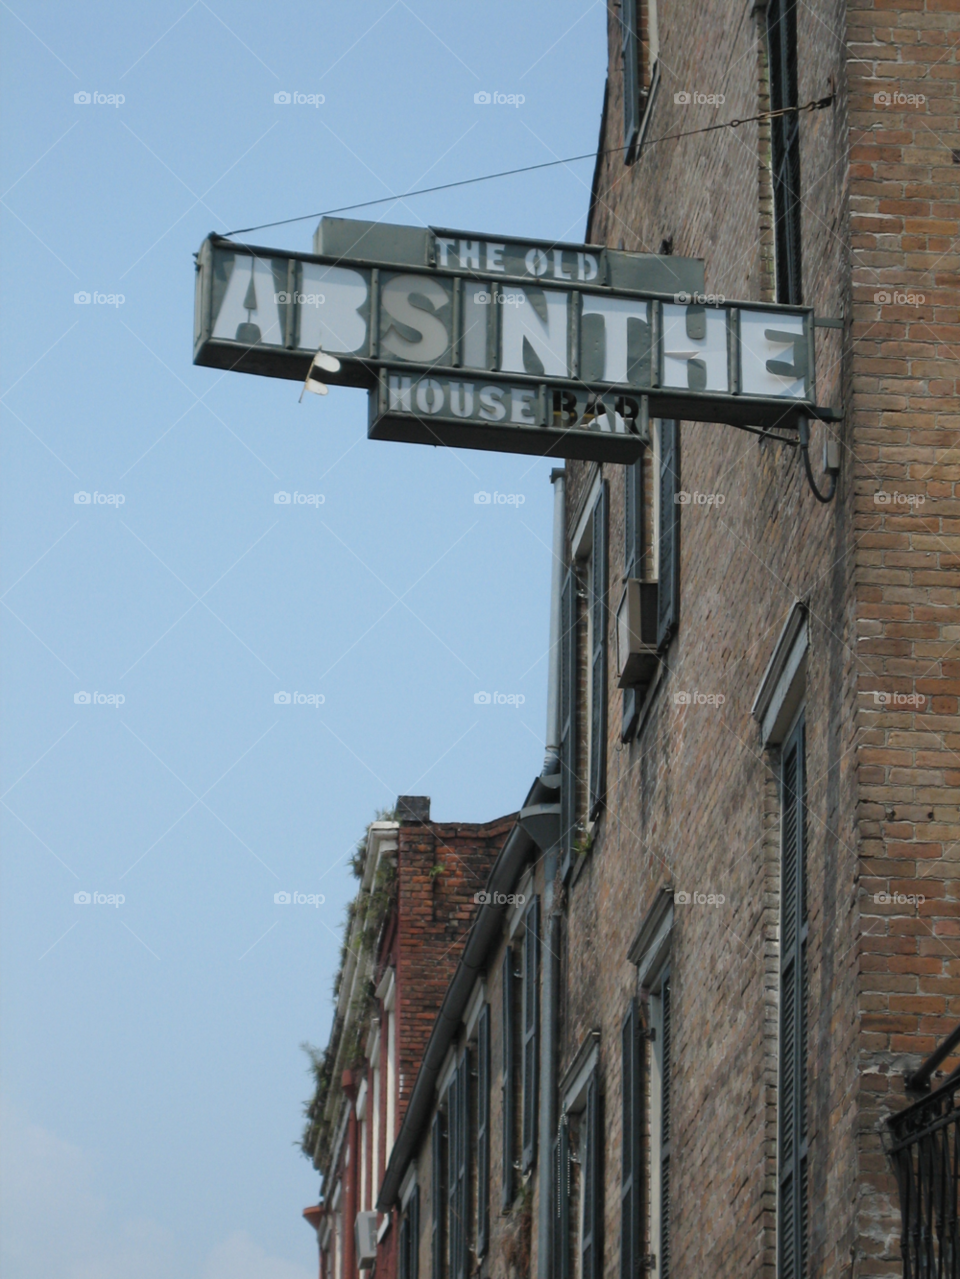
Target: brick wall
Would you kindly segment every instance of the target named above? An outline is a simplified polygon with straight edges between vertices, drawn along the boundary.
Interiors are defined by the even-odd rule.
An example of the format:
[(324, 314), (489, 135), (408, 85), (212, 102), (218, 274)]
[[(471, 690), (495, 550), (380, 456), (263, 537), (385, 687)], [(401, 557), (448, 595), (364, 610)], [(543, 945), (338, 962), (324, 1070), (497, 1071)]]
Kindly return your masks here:
[[(960, 1017), (960, 903), (958, 899), (958, 695), (957, 667), (960, 504), (956, 502), (958, 413), (957, 224), (960, 155), (956, 148), (958, 5), (934, 1), (926, 4), (854, 5), (849, 11), (850, 207), (856, 513), (859, 680), (861, 904), (859, 1142), (861, 1177), (860, 1241), (864, 1276), (897, 1273), (895, 1187), (877, 1131), (885, 1115), (902, 1104), (904, 1070), (916, 1065)], [(925, 696), (923, 706), (877, 706), (872, 693), (876, 690)], [(922, 906), (876, 903), (877, 894), (926, 897)], [(878, 489), (910, 496), (914, 504), (877, 504)], [(879, 292), (923, 295), (923, 301), (877, 303)], [(896, 93), (926, 102), (895, 101)], [(875, 102), (878, 91), (895, 100)]]
[[(960, 338), (956, 310), (956, 4), (917, 1), (873, 6), (818, 2), (798, 6), (801, 103), (836, 91), (829, 109), (804, 114), (801, 123), (804, 301), (846, 328), (817, 331), (818, 400), (844, 406), (839, 493), (830, 507), (813, 500), (796, 451), (715, 425), (682, 424), (681, 488), (724, 495), (723, 506), (682, 508), (680, 623), (637, 742), (620, 743), (620, 698), (611, 666), (607, 753), (608, 807), (597, 823), (592, 851), (569, 890), (561, 1074), (591, 1027), (600, 1026), (607, 1140), (605, 1274), (618, 1267), (620, 1135), (619, 1025), (636, 982), (626, 951), (659, 886), (725, 894), (723, 907), (678, 907), (674, 936), (674, 1272), (716, 1276), (775, 1273), (779, 810), (776, 754), (763, 752), (749, 708), (794, 598), (809, 600), (808, 739), (810, 1274), (837, 1276), (897, 1273), (899, 1214), (877, 1127), (902, 1092), (902, 1075), (960, 1016), (960, 923), (955, 892), (960, 791), (956, 587), (960, 584), (956, 378)], [(733, 298), (771, 298), (773, 290), (769, 126), (756, 123), (651, 146), (631, 169), (614, 153), (603, 159), (589, 239), (650, 252), (672, 238), (674, 253), (705, 258), (707, 291)], [(661, 88), (647, 136), (652, 139), (726, 119), (751, 117), (768, 106), (762, 7), (687, 2), (660, 6)], [(619, 599), (623, 551), (623, 471), (605, 465), (611, 498), (611, 609)], [(623, 138), (618, 10), (608, 10), (611, 55), (606, 149)], [(922, 710), (874, 707), (872, 690), (919, 692), (931, 699)], [(593, 470), (568, 462), (568, 531)], [(927, 895), (920, 911), (874, 905), (879, 890)], [(681, 107), (672, 98), (680, 90), (725, 94), (723, 107)], [(885, 88), (929, 98), (924, 107), (875, 105), (874, 93)], [(723, 707), (674, 705), (674, 691), (722, 693)], [(925, 506), (877, 505), (872, 496), (878, 488), (926, 497)], [(894, 290), (926, 294), (920, 306), (876, 303), (875, 293)], [(819, 475), (819, 427), (810, 454)]]
[(491, 868), (516, 818), (512, 815), (484, 825), (401, 823), (399, 836), (398, 931), (394, 951), (397, 971), (400, 1091), (398, 1105), (398, 1125), (402, 1120), (426, 1046), (447, 987), (453, 976), (476, 909), (475, 895), (484, 889)]

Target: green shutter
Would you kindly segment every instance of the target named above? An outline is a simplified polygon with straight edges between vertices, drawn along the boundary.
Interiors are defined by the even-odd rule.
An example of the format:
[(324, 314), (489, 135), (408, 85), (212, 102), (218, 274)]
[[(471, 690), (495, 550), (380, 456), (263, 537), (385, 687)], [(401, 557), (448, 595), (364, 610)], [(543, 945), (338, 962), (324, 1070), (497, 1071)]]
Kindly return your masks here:
[(420, 1220), (420, 1194), (419, 1183), (414, 1189), (411, 1201), (408, 1207), (408, 1212), (410, 1224), (410, 1239), (411, 1243), (410, 1260), (410, 1279), (419, 1279)]
[(398, 1253), (399, 1251), (398, 1279), (411, 1279), (410, 1270), (410, 1222), (405, 1212), (401, 1219), (400, 1226)]
[(806, 971), (807, 923), (805, 871), (805, 731), (802, 717), (782, 749), (781, 784), (781, 917), (779, 1141), (779, 1214), (778, 1225), (779, 1279), (807, 1279), (807, 1132), (806, 1107), (807, 975)]
[(447, 1223), (448, 1279), (458, 1279), (458, 1260), (460, 1253), (460, 1226), (458, 1197), (459, 1147), (461, 1129), (459, 1110), (458, 1074), (456, 1070), (447, 1091), (448, 1103), (447, 1118)]
[(469, 1272), (468, 1256), (469, 1244), (468, 1214), (469, 1198), (469, 1054), (465, 1051), (448, 1088), (448, 1151), (447, 1188), (449, 1223), (449, 1279), (465, 1279)]
[(478, 1071), (477, 1128), (477, 1257), (482, 1257), (486, 1254), (489, 1240), (490, 1106), (490, 1011), (488, 1003), (483, 1005), (479, 1016), (477, 1038)]
[(470, 1231), (469, 1224), (470, 1118), (470, 1100), (469, 1095), (470, 1061), (469, 1050), (464, 1050), (456, 1076), (458, 1130), (457, 1143), (456, 1182), (454, 1209), (457, 1223), (456, 1252), (452, 1256), (451, 1279), (466, 1279), (470, 1269), (469, 1262)]
[(607, 638), (609, 627), (608, 588), (608, 485), (602, 482), (599, 496), (592, 514), (592, 545), (590, 583), (591, 630), (591, 691), (589, 816), (592, 821), (598, 816), (603, 804), (606, 776)]
[(569, 1131), (567, 1118), (564, 1114), (560, 1120), (554, 1146), (556, 1174), (554, 1225), (554, 1254), (557, 1279), (570, 1279), (571, 1264), (570, 1243), (570, 1154)]
[(624, 124), (623, 135), (624, 159), (628, 160), (639, 133), (640, 121), (640, 46), (637, 16), (637, 0), (621, 0), (621, 25), (622, 47)]
[(501, 1114), (502, 1122), (502, 1183), (501, 1206), (505, 1211), (512, 1205), (514, 1194), (514, 1168), (515, 1093), (514, 1088), (515, 1067), (514, 1056), (515, 1028), (514, 1023), (514, 959), (512, 949), (507, 946), (502, 963), (501, 1027), (502, 1047)]
[(524, 916), (525, 930), (523, 941), (522, 1042), (522, 1145), (521, 1166), (524, 1174), (532, 1168), (536, 1157), (538, 1106), (539, 1046), (539, 897), (534, 897)]
[(581, 1279), (602, 1279), (602, 1232), (603, 1198), (602, 1167), (603, 1135), (600, 1113), (600, 1094), (597, 1078), (595, 1073), (588, 1081), (584, 1114), (581, 1120), (581, 1149), (583, 1197), (583, 1222)]
[(679, 489), (679, 425), (676, 421), (664, 420), (660, 422), (659, 533), (658, 610), (657, 644), (659, 648), (667, 644), (677, 626), (679, 607), (679, 555), (680, 507), (676, 500)]
[(798, 105), (798, 74), (796, 0), (771, 0), (767, 9), (767, 30), (771, 111), (787, 111), (771, 120), (772, 177), (774, 209), (775, 270), (778, 302), (798, 306), (802, 300), (800, 163), (800, 112), (787, 110)]
[(631, 1001), (621, 1032), (622, 1141), (620, 1271), (621, 1279), (638, 1279), (642, 1247), (641, 1188), (642, 1184), (641, 1147), (641, 1044), (639, 1036), (639, 1018), (635, 999)]
[(561, 599), (560, 759), (561, 763), (561, 845), (565, 866), (571, 857), (576, 837), (577, 746), (576, 735), (577, 650), (577, 579), (571, 568), (566, 574)]
[(659, 1279), (669, 1279), (670, 1269), (670, 1186), (671, 1116), (671, 1055), (672, 1021), (671, 978), (669, 972), (662, 978), (661, 995), (662, 1023), (661, 1074), (660, 1189), (660, 1240)]
[[(624, 548), (624, 580), (642, 577), (643, 537), (643, 457), (635, 463), (624, 468), (625, 483)], [(623, 690), (621, 739), (628, 741), (635, 731), (640, 708), (641, 695), (637, 688), (630, 687)]]
[(445, 1212), (445, 1184), (443, 1164), (443, 1120), (442, 1113), (438, 1111), (434, 1116), (431, 1133), (432, 1220), (431, 1225), (432, 1250), (431, 1279), (443, 1279), (444, 1220)]

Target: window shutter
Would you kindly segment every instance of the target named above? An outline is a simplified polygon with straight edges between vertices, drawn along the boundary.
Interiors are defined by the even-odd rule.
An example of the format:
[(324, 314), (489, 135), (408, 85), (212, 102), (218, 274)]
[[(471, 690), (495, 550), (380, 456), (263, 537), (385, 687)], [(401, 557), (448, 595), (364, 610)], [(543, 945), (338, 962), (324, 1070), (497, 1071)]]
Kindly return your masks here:
[(586, 1139), (582, 1142), (583, 1200), (582, 1279), (600, 1279), (602, 1272), (601, 1228), (603, 1200), (601, 1172), (603, 1139), (600, 1118), (600, 1098), (598, 1082), (595, 1073), (588, 1082), (585, 1109), (581, 1123)]
[[(778, 302), (796, 305), (802, 302), (799, 111), (789, 111), (771, 120), (772, 162), (772, 180), (774, 201), (775, 263)], [(771, 0), (767, 12), (767, 28), (771, 111), (779, 111), (798, 105), (796, 0)]]
[(671, 1055), (672, 1021), (671, 980), (669, 973), (663, 978), (661, 990), (662, 1024), (661, 1069), (661, 1094), (660, 1195), (660, 1236), (659, 1279), (669, 1279), (670, 1267), (670, 1174), (671, 1116)]
[(447, 1165), (448, 1279), (459, 1279), (458, 1264), (460, 1253), (460, 1226), (458, 1193), (458, 1179), (460, 1163), (460, 1153), (459, 1149), (461, 1128), (459, 1109), (459, 1068), (454, 1074), (447, 1091), (448, 1099), (447, 1124)]
[(806, 1047), (807, 1025), (805, 826), (804, 724), (802, 718), (782, 750), (781, 952), (779, 1135), (779, 1159), (780, 1171), (778, 1231), (781, 1279), (805, 1279), (807, 1272), (807, 1195)]
[(411, 1279), (409, 1266), (410, 1258), (410, 1222), (405, 1212), (400, 1222), (399, 1245), (398, 1249), (399, 1255), (399, 1265), (398, 1269), (399, 1279)]
[(561, 823), (561, 847), (565, 860), (571, 856), (576, 836), (576, 752), (577, 630), (577, 582), (572, 568), (566, 574), (561, 597), (561, 676), (560, 699)]
[[(624, 469), (625, 482), (624, 551), (624, 580), (641, 577), (643, 548), (643, 458)], [(623, 690), (621, 739), (628, 741), (635, 729), (640, 707), (640, 696), (637, 688), (631, 687)]]
[(501, 1206), (504, 1211), (512, 1205), (514, 1194), (513, 1164), (514, 1160), (515, 1103), (514, 1080), (515, 1073), (514, 1054), (514, 958), (512, 949), (508, 946), (503, 957), (502, 968), (501, 1023), (502, 1049), (501, 1113), (502, 1123), (502, 1185)]
[(470, 1130), (470, 1103), (469, 1094), (470, 1062), (469, 1049), (463, 1053), (456, 1077), (458, 1124), (455, 1212), (457, 1219), (457, 1247), (455, 1261), (451, 1268), (453, 1279), (465, 1279), (469, 1272), (469, 1247), (470, 1243), (469, 1210)]
[(608, 589), (608, 556), (607, 537), (608, 485), (603, 482), (592, 516), (593, 547), (591, 557), (591, 695), (589, 816), (593, 821), (601, 809), (604, 796), (606, 772), (607, 636), (609, 628)]
[(637, 17), (637, 0), (622, 0), (621, 11), (624, 118), (623, 143), (625, 160), (628, 160), (639, 133), (640, 119), (640, 47)]
[(556, 1170), (556, 1204), (554, 1216), (555, 1235), (554, 1244), (555, 1267), (557, 1279), (570, 1279), (570, 1151), (568, 1122), (565, 1114), (560, 1120), (554, 1146)]
[(442, 1114), (438, 1111), (434, 1116), (431, 1133), (432, 1220), (431, 1225), (432, 1249), (431, 1279), (443, 1279), (443, 1266), (445, 1190), (443, 1163), (443, 1139)]
[(409, 1279), (419, 1279), (420, 1212), (420, 1191), (418, 1183), (414, 1189), (407, 1208), (409, 1248), (408, 1269)]
[(676, 421), (664, 420), (660, 422), (659, 537), (658, 625), (657, 632), (658, 647), (664, 647), (676, 628), (679, 606), (679, 525), (680, 508), (676, 501), (679, 485), (679, 427)]
[(521, 1167), (525, 1173), (533, 1166), (536, 1156), (538, 1105), (539, 1041), (539, 898), (535, 896), (525, 914), (525, 930), (523, 942), (523, 975), (522, 1074), (523, 1078), (522, 1143)]
[(477, 1141), (477, 1257), (482, 1257), (486, 1254), (489, 1240), (489, 1166), (490, 1074), (490, 1013), (489, 1004), (485, 1004), (481, 1010), (478, 1022), (477, 1047), (478, 1062)]
[(638, 1279), (641, 1250), (641, 1146), (640, 1109), (641, 1105), (639, 1020), (636, 1001), (632, 1000), (622, 1026), (622, 1133), (621, 1214), (621, 1279)]

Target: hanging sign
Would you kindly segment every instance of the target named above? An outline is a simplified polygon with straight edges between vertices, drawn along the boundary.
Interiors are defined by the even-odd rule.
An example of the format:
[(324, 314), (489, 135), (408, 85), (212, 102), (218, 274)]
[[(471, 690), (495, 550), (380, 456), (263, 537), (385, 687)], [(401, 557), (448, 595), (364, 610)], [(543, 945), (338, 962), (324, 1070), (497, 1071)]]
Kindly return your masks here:
[(369, 438), (627, 463), (640, 456), (650, 416), (763, 428), (795, 429), (803, 416), (835, 421), (837, 413), (815, 405), (814, 317), (810, 308), (736, 302), (703, 294), (703, 265), (699, 260), (616, 252), (597, 246), (499, 240), (463, 233), (324, 218), (312, 254), (291, 254), (210, 236), (198, 252), (194, 359), (197, 364), (302, 381), (318, 349), (336, 357), (341, 367), (323, 380), (370, 391)]

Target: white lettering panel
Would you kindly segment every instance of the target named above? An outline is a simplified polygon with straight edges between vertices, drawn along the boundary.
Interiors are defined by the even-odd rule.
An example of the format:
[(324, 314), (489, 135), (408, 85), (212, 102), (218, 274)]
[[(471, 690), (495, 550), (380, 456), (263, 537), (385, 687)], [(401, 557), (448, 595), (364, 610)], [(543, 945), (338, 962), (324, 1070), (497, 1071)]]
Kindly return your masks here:
[(583, 293), (582, 315), (598, 315), (602, 317), (604, 336), (604, 365), (603, 380), (610, 384), (626, 384), (628, 380), (628, 321), (633, 319), (648, 323), (649, 315), (649, 303), (643, 299), (634, 299)]
[(326, 352), (348, 354), (365, 350), (367, 346), (368, 322), (360, 313), (369, 293), (367, 281), (360, 272), (342, 267), (328, 267), (308, 262), (303, 264), (299, 306), (299, 347), (314, 352), (322, 346)]
[(770, 397), (805, 398), (808, 373), (807, 338), (803, 331), (804, 323), (803, 315), (740, 310), (741, 388), (744, 393)]
[(501, 368), (505, 371), (564, 377), (569, 376), (567, 353), (569, 293), (553, 290), (526, 291), (519, 288), (515, 290), (515, 304), (503, 306), (501, 320), (502, 329)]
[(277, 296), (277, 288), (271, 260), (237, 255), (234, 260), (226, 290), (214, 325), (212, 337), (240, 341), (250, 345), (261, 343), (283, 346), (284, 336)]
[(714, 391), (726, 393), (729, 388), (727, 344), (727, 315), (724, 309), (668, 304), (663, 305), (663, 385), (667, 387), (684, 388), (697, 391)]

